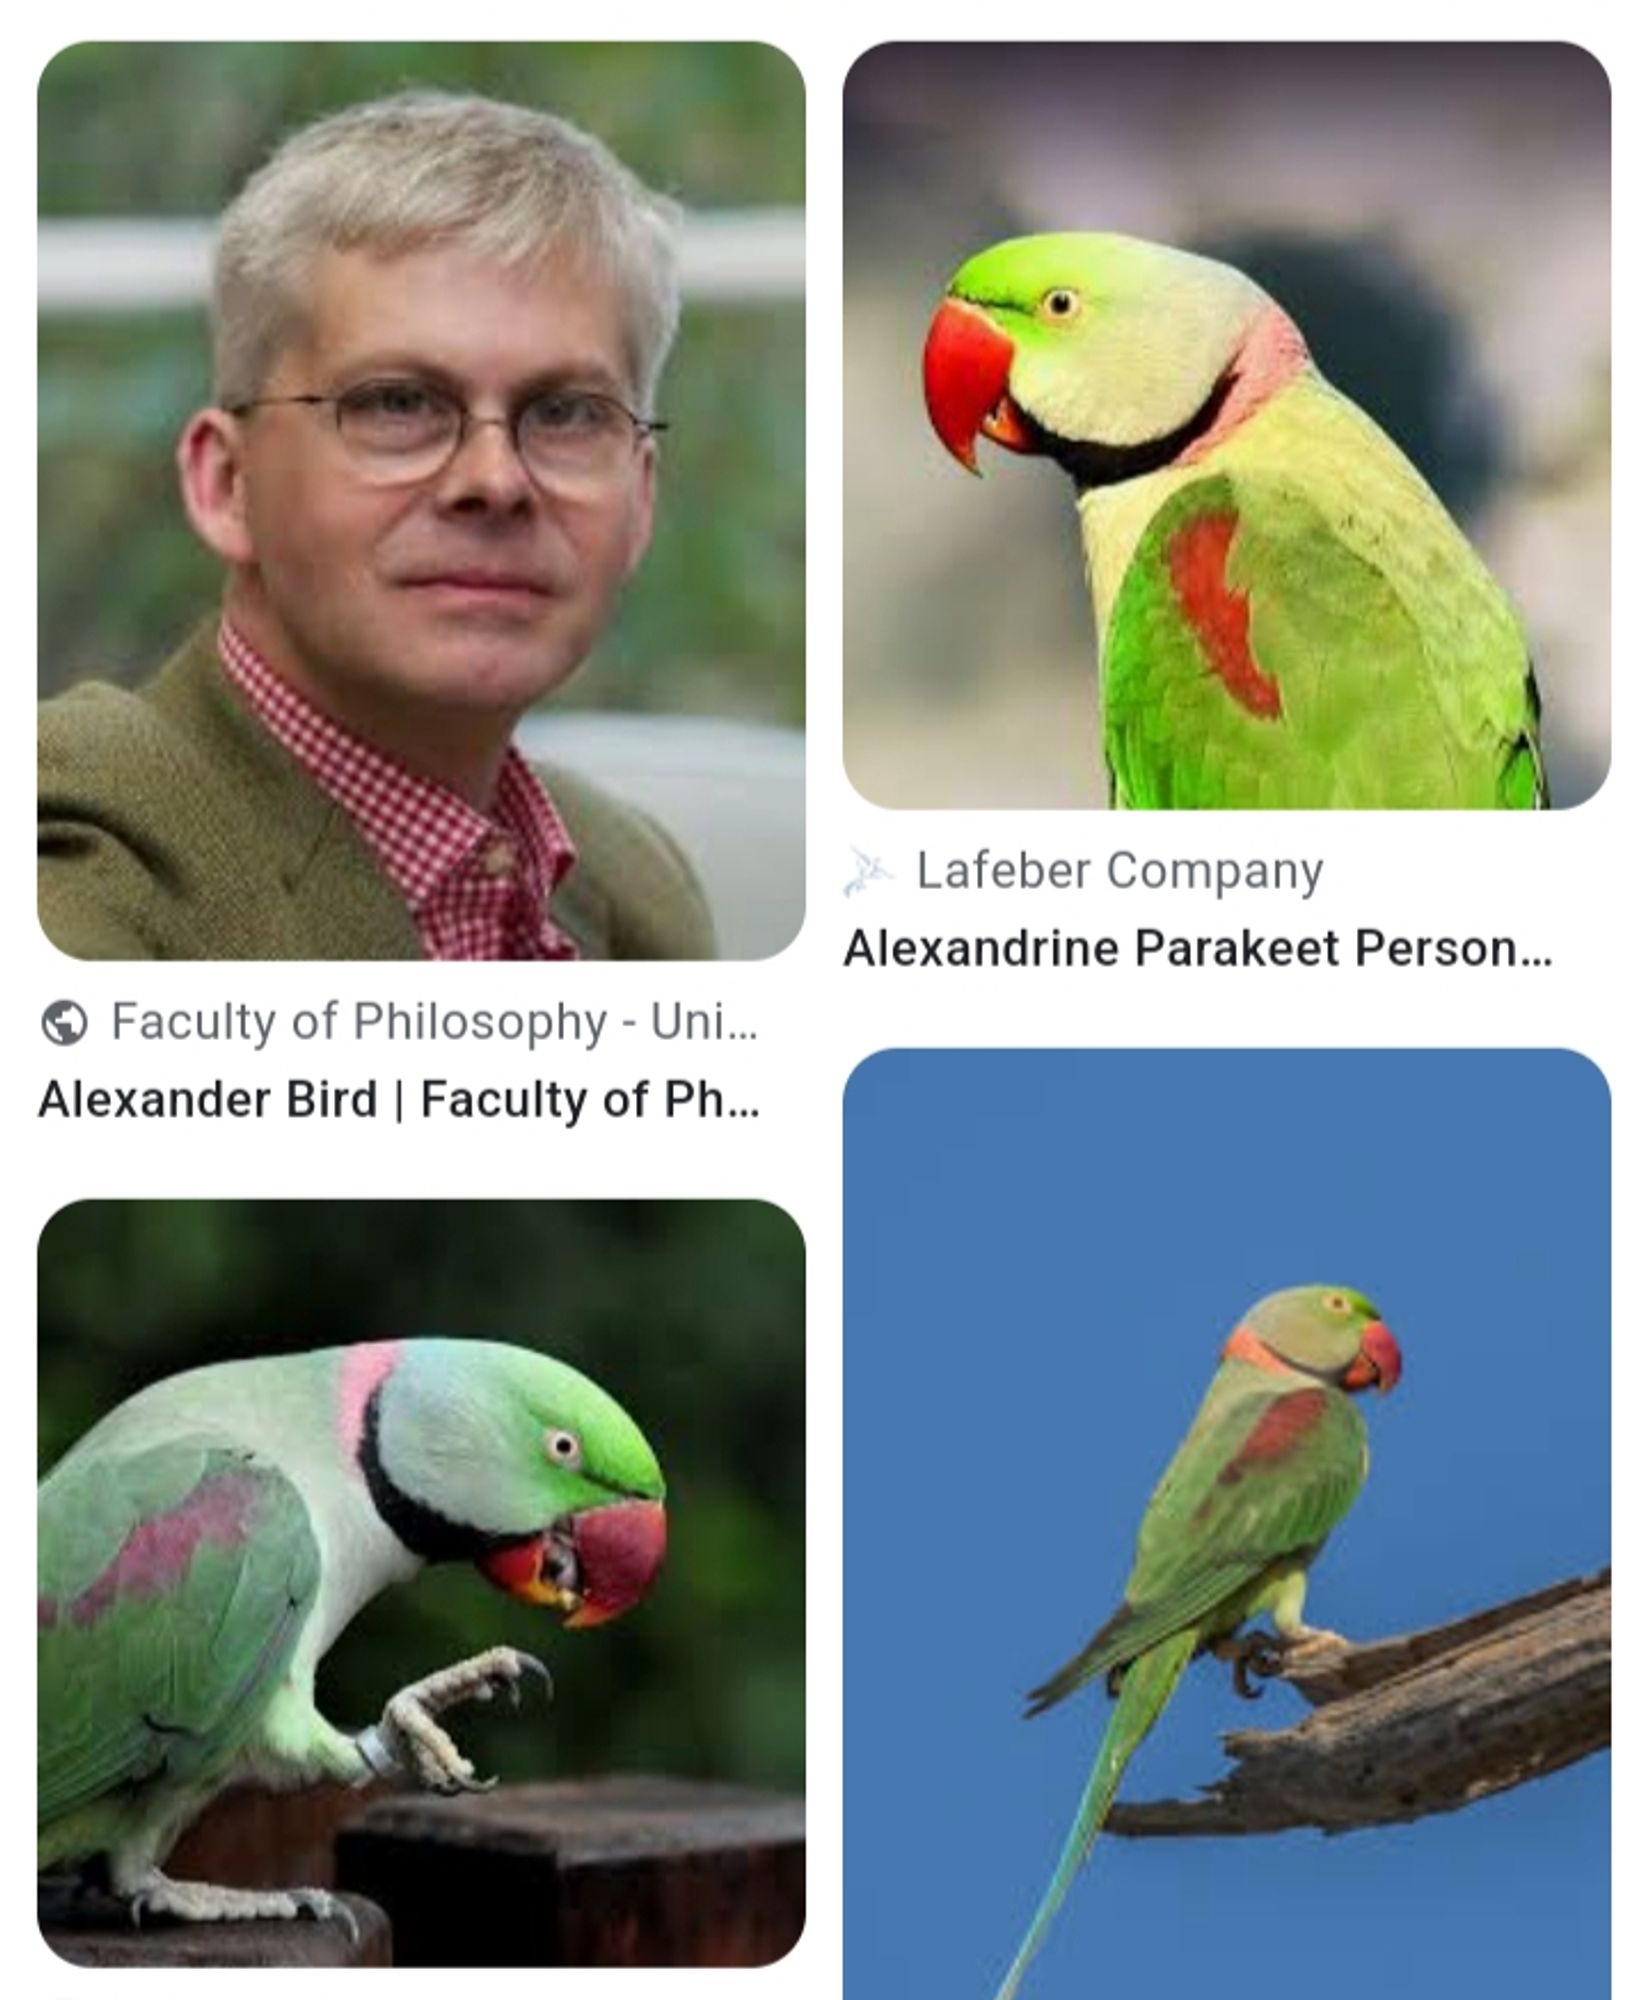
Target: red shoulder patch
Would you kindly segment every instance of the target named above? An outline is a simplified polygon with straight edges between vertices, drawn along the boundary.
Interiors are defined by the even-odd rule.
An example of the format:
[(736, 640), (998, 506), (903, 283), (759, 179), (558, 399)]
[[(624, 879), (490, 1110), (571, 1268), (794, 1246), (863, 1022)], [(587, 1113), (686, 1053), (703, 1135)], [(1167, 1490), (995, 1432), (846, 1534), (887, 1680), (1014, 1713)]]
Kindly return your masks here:
[(1301, 1390), (1275, 1400), (1253, 1427), (1238, 1450), (1218, 1475), (1219, 1484), (1235, 1484), (1248, 1467), (1282, 1460), (1326, 1416), (1327, 1392), (1322, 1388)]
[(1249, 596), (1229, 586), (1225, 569), (1238, 520), (1232, 508), (1202, 515), (1178, 528), (1165, 547), (1172, 586), (1182, 612), (1231, 697), (1251, 713), (1270, 720), (1281, 713), (1279, 684), (1259, 667), (1249, 647)]
[[(248, 1538), (261, 1486), (257, 1474), (245, 1468), (231, 1467), (207, 1476), (172, 1509), (134, 1526), (106, 1569), (66, 1606), (67, 1615), (76, 1626), (92, 1624), (122, 1598), (158, 1596), (182, 1580), (202, 1544), (231, 1549)], [(57, 1607), (42, 1599), (37, 1613), (42, 1630), (57, 1622)]]

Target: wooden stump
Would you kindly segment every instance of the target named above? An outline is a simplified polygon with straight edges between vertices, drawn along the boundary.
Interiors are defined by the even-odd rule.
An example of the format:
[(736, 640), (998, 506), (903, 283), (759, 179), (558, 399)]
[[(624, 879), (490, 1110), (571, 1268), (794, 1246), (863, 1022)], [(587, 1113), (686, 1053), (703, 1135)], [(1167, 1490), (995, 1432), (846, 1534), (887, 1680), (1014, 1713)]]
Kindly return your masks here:
[(1607, 1747), (1611, 1738), (1611, 1588), (1609, 1569), (1562, 1582), (1438, 1627), (1279, 1662), (1277, 1670), (1315, 1704), (1315, 1714), (1283, 1732), (1244, 1730), (1224, 1737), (1235, 1767), (1193, 1799), (1115, 1805), (1104, 1831), (1129, 1836), (1255, 1834), (1308, 1826), (1335, 1833), (1461, 1809), (1486, 1796), (1528, 1782)]
[(391, 1927), (383, 1910), (361, 1896), (344, 1897), (359, 1930), (353, 1941), (339, 1920), (184, 1924), (158, 1920), (139, 1928), (132, 1923), (124, 1905), (111, 1898), (79, 1898), (72, 1907), (42, 1908), (41, 1933), (51, 1950), (71, 1964), (90, 1967), (176, 1968), (181, 1967), (386, 1967), (393, 1963)]
[(583, 1965), (754, 1966), (772, 1963), (792, 1948), (805, 1924), (803, 1802), (731, 1786), (653, 1777), (630, 1776), (521, 1786), (453, 1799), (413, 1796), (380, 1799), (338, 1838), (338, 1883), (380, 1902), (391, 1918), (398, 1965), (498, 1967)]
[(167, 1872), (175, 1877), (252, 1888), (301, 1885), (330, 1888), (335, 1885), (334, 1850), (338, 1829), (361, 1813), (380, 1787), (369, 1792), (330, 1784), (319, 1784), (288, 1792), (268, 1792), (254, 1786), (237, 1786), (219, 1795), (182, 1837), (164, 1861)]

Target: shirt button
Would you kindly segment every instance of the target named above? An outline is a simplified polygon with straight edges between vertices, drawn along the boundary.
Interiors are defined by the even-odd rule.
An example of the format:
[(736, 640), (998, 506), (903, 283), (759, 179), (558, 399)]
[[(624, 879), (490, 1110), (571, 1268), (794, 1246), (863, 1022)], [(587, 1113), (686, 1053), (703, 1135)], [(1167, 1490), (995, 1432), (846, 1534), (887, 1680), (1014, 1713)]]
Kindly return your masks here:
[(492, 878), (500, 878), (512, 874), (516, 865), (516, 854), (512, 842), (505, 837), (499, 836), (488, 843), (481, 855), (481, 866), (484, 873)]

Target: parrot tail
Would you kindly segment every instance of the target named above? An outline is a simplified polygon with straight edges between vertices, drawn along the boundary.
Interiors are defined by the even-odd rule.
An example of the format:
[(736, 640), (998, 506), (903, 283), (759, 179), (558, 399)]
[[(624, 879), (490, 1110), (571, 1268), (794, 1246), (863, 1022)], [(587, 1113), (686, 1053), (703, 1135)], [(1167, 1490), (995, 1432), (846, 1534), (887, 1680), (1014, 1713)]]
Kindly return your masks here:
[(1198, 1631), (1192, 1628), (1165, 1638), (1130, 1662), (1053, 1875), (995, 1999), (1013, 2000), (1027, 1967), (1040, 1947), (1078, 1869), (1087, 1858), (1106, 1817), (1125, 1768), (1171, 1696), (1198, 1643)]

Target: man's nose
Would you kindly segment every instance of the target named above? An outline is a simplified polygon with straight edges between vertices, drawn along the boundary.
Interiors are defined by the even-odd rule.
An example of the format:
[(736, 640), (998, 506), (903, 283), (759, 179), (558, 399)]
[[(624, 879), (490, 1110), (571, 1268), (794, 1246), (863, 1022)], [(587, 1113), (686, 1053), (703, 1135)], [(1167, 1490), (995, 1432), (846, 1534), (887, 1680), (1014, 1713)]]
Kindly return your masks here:
[(504, 417), (469, 417), (465, 431), (441, 476), (438, 498), (446, 505), (459, 505), (472, 500), (496, 507), (514, 507), (532, 499), (538, 491), (526, 468), (515, 444), (511, 422)]

